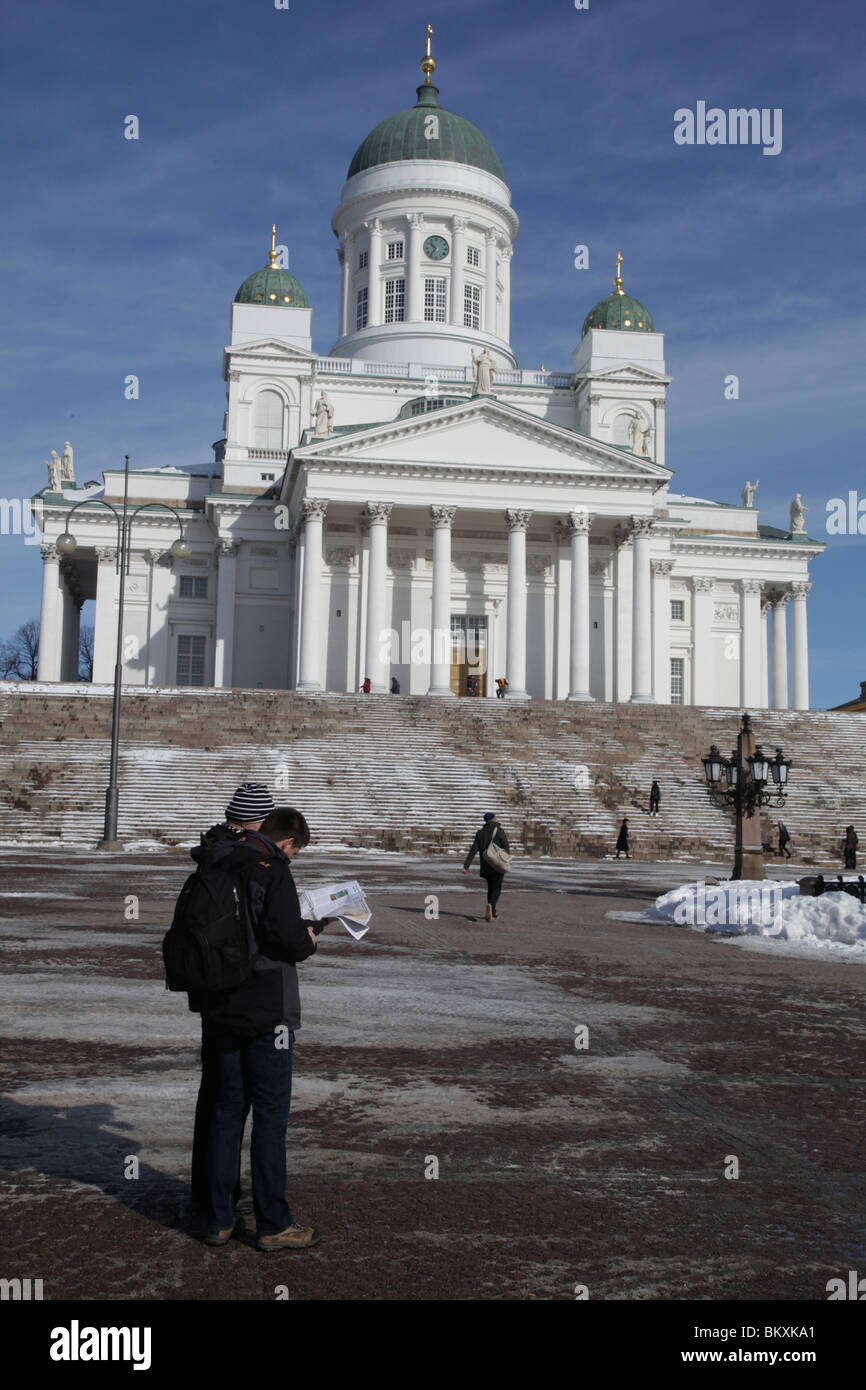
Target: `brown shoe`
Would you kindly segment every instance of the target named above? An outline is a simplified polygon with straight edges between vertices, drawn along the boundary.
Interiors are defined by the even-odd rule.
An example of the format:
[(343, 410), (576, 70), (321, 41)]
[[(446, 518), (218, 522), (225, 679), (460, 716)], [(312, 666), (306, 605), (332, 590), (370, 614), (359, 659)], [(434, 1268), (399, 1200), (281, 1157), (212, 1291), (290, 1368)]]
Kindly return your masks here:
[(492, 909), (490, 904), (488, 903), (486, 907), (485, 921), (490, 922), (492, 919)]
[(204, 1242), (211, 1246), (222, 1246), (228, 1244), (234, 1236), (242, 1237), (245, 1231), (245, 1224), (242, 1218), (238, 1218), (233, 1227), (221, 1231), (210, 1233), (206, 1233), (203, 1238)]
[(259, 1237), (256, 1244), (258, 1250), (265, 1252), (293, 1249), (309, 1248), (320, 1241), (320, 1233), (315, 1227), (304, 1228), (295, 1223), (283, 1231), (273, 1235)]

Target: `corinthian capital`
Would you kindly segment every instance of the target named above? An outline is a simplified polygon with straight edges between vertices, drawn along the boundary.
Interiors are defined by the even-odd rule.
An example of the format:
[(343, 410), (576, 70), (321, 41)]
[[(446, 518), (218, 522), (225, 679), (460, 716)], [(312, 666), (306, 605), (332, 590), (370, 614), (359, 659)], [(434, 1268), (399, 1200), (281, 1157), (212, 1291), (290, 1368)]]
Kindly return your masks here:
[(507, 527), (509, 532), (521, 531), (525, 532), (528, 528), (529, 523), (533, 513), (531, 510), (515, 509), (508, 509), (505, 514), (507, 523)]
[(653, 518), (642, 516), (632, 516), (630, 519), (630, 528), (631, 532), (635, 538), (651, 536), (653, 526)]
[(565, 523), (569, 536), (577, 534), (588, 534), (594, 518), (592, 514), (585, 510), (576, 509), (569, 512)]
[(327, 499), (307, 498), (302, 502), (302, 518), (304, 523), (311, 521), (324, 521), (328, 504)]
[(388, 523), (391, 515), (393, 504), (381, 502), (368, 502), (366, 512), (368, 520), (371, 524), (376, 523)]
[(432, 505), (431, 508), (434, 529), (450, 529), (456, 512), (456, 507), (446, 506)]

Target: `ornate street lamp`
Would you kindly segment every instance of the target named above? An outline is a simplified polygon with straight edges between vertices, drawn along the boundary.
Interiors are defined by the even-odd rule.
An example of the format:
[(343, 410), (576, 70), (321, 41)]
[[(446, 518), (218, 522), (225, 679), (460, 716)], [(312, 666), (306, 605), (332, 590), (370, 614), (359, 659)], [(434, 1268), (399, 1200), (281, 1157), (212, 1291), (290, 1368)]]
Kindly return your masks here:
[(785, 803), (790, 761), (784, 757), (781, 749), (777, 747), (775, 759), (768, 759), (760, 745), (756, 744), (749, 713), (742, 715), (742, 728), (730, 760), (725, 760), (714, 743), (702, 760), (709, 794), (718, 805), (731, 805), (736, 814), (735, 862), (731, 878), (763, 880), (766, 876), (760, 827), (760, 807), (773, 803), (780, 807)]
[(129, 574), (130, 556), (130, 535), (133, 522), (141, 511), (159, 508), (172, 512), (180, 528), (180, 535), (171, 546), (171, 555), (180, 560), (190, 557), (191, 549), (183, 534), (183, 522), (178, 512), (168, 504), (153, 502), (140, 505), (128, 516), (129, 455), (125, 455), (123, 508), (120, 514), (114, 505), (101, 498), (85, 499), (72, 507), (67, 515), (66, 530), (56, 541), (56, 549), (61, 556), (70, 556), (77, 548), (78, 543), (69, 530), (69, 521), (75, 510), (82, 506), (102, 505), (108, 508), (115, 517), (117, 525), (117, 549), (116, 572), (120, 574), (115, 672), (114, 681), (109, 782), (106, 790), (104, 832), (97, 848), (105, 850), (121, 850), (122, 846), (117, 837), (119, 792), (117, 776), (122, 672), (122, 650), (125, 586), (125, 577)]

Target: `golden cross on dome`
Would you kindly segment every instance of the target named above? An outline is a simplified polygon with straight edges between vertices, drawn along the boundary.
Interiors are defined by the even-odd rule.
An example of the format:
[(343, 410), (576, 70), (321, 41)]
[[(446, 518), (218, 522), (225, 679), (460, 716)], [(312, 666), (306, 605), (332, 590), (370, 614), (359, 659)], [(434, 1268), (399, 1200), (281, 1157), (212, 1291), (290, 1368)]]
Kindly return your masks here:
[(275, 224), (272, 224), (271, 247), (269, 255), (269, 263), (267, 268), (276, 268), (276, 259), (277, 261), (275, 246)]
[(425, 55), (420, 62), (420, 66), (425, 75), (425, 84), (430, 84), (431, 74), (435, 71), (436, 65), (435, 59), (431, 56), (431, 38), (434, 32), (432, 25), (428, 23), (426, 27), (427, 36), (426, 39), (426, 51)]
[(623, 283), (621, 275), (621, 266), (623, 259), (621, 252), (617, 252), (616, 261), (616, 274), (614, 282), (614, 289), (616, 293), (623, 294)]

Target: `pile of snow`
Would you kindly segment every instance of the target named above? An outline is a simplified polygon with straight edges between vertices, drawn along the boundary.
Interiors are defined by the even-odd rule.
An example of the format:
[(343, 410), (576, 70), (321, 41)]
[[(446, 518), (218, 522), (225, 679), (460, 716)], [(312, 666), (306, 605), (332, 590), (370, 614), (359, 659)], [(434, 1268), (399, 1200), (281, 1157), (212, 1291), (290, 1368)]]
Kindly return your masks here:
[(797, 943), (800, 947), (866, 962), (866, 907), (850, 894), (838, 891), (826, 893), (818, 897), (801, 897), (798, 882), (769, 880), (760, 881), (726, 880), (717, 884), (691, 883), (660, 896), (644, 916), (644, 920), (667, 922), (709, 933), (723, 933), (728, 936), (760, 938), (767, 941)]

